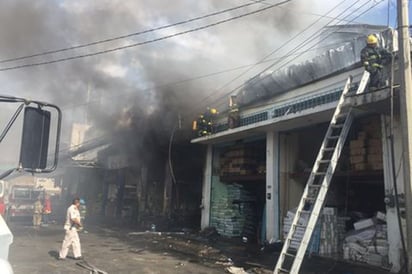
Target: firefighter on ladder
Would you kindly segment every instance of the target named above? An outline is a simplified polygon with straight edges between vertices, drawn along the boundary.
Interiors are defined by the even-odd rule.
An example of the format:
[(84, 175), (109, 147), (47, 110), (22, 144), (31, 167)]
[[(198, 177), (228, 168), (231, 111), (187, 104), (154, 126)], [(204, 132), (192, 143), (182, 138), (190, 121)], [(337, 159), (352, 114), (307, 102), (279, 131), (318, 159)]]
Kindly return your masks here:
[(378, 39), (373, 33), (367, 36), (366, 43), (368, 44), (362, 49), (361, 54), (361, 61), (366, 71), (368, 71), (370, 74), (369, 90), (375, 90), (387, 86), (383, 77), (383, 69), (385, 64), (389, 63), (392, 57), (391, 53), (385, 49), (378, 46)]
[(207, 110), (205, 113), (201, 114), (197, 120), (193, 121), (193, 125), (192, 129), (197, 132), (197, 134), (199, 137), (212, 134), (214, 130), (213, 128), (213, 124), (215, 116), (218, 114), (217, 110), (214, 108), (207, 108)]

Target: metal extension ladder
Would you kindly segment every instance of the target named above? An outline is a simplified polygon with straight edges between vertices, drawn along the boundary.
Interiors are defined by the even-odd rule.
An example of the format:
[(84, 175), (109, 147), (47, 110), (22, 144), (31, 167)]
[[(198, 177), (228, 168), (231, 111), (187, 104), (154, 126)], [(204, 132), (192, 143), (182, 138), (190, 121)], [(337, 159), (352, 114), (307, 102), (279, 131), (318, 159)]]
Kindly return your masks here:
[[(347, 81), (334, 113), (308, 180), (300, 202), (287, 237), (274, 270), (273, 274), (288, 273), (297, 274), (299, 271), (316, 225), (324, 205), (329, 186), (353, 119), (350, 106), (344, 104), (345, 98), (350, 89), (353, 77), (349, 77)], [(359, 84), (356, 94), (359, 94), (363, 92), (369, 80), (369, 73), (365, 71)], [(294, 234), (300, 234), (300, 237)]]

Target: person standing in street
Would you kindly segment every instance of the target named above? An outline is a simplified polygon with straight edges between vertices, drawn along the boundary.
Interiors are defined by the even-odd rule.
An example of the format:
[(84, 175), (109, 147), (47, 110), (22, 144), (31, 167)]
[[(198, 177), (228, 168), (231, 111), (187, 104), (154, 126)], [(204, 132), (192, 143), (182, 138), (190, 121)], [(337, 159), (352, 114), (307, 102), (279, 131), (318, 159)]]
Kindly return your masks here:
[(59, 259), (64, 260), (68, 253), (70, 247), (71, 245), (73, 249), (74, 259), (78, 260), (82, 259), (80, 241), (78, 233), (78, 229), (82, 227), (80, 214), (79, 210), (80, 204), (80, 198), (74, 198), (71, 206), (68, 207), (66, 217), (66, 221), (64, 226), (65, 232), (65, 237), (63, 241), (61, 249), (59, 253)]
[(52, 211), (52, 209), (50, 197), (48, 194), (46, 194), (44, 199), (43, 216), (43, 225), (47, 226), (49, 223), (50, 219), (50, 215)]
[(40, 227), (41, 224), (42, 214), (43, 207), (39, 196), (34, 204), (33, 222), (33, 226), (36, 228)]

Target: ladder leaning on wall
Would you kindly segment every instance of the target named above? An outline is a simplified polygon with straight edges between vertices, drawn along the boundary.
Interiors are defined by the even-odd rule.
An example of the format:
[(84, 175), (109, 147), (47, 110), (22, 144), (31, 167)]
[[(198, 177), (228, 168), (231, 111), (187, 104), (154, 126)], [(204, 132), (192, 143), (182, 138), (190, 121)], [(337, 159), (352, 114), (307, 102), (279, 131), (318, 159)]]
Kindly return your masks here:
[[(290, 229), (274, 270), (273, 274), (289, 273), (298, 274), (312, 235), (323, 207), (332, 177), (353, 120), (352, 106), (345, 104), (345, 98), (350, 89), (352, 82), (352, 77), (350, 76), (347, 81), (336, 108), (325, 136), (305, 188)], [(364, 91), (369, 79), (369, 73), (365, 71), (359, 84), (356, 94), (360, 94)], [(295, 236), (296, 232), (303, 234), (302, 240), (297, 240)], [(295, 249), (291, 246), (298, 247)]]

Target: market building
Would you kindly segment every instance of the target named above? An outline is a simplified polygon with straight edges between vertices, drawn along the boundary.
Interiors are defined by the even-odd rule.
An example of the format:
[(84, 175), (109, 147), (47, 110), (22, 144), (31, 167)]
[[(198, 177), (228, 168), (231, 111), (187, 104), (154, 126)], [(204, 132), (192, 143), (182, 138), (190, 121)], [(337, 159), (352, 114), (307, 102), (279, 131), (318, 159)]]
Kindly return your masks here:
[[(230, 237), (241, 237), (245, 241), (268, 243), (282, 242), (289, 229), (294, 210), (298, 206), (301, 196), (336, 106), (348, 77), (353, 77), (353, 91), (357, 87), (364, 72), (360, 59), (360, 51), (365, 45), (365, 37), (374, 32), (379, 38), (380, 46), (397, 51), (396, 32), (385, 27), (365, 25), (328, 27), (323, 31), (318, 53), (314, 58), (280, 70), (258, 76), (248, 81), (236, 96), (236, 108), (239, 118), (238, 124), (228, 121), (230, 110), (222, 111), (215, 120), (213, 133), (193, 139), (192, 143), (207, 145), (206, 161), (203, 176), (201, 228), (214, 226), (220, 234)], [(401, 135), (397, 90), (397, 69), (396, 59), (393, 68), (393, 81), (395, 88), (385, 88), (373, 91), (368, 90), (358, 95), (351, 91), (344, 101), (352, 106), (355, 116), (330, 186), (322, 217), (312, 238), (310, 252), (323, 256), (360, 262), (391, 269), (395, 272), (399, 271), (403, 263), (400, 227), (404, 226), (405, 220), (402, 216), (398, 219), (395, 196), (402, 198), (403, 188)], [(400, 208), (401, 216), (404, 212), (404, 208)]]

